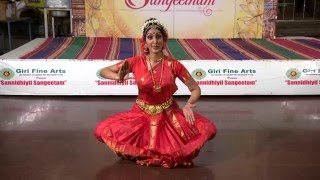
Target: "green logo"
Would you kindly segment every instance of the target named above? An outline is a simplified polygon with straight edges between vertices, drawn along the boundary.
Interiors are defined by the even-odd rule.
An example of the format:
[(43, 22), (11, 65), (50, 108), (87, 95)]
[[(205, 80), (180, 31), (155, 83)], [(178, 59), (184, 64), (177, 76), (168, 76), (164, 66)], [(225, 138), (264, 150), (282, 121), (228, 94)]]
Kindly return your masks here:
[(14, 71), (10, 70), (12, 69), (5, 68), (0, 71), (1, 73), (1, 78), (8, 80), (12, 78), (14, 75)]
[(294, 68), (290, 68), (292, 69), (287, 70), (286, 74), (289, 79), (298, 79), (301, 75), (301, 73), (298, 69)]
[(106, 79), (104, 78), (101, 76), (100, 77), (100, 73), (102, 69), (99, 69), (96, 73), (96, 75), (99, 79), (104, 80)]
[(206, 72), (202, 69), (195, 69), (192, 73), (192, 77), (196, 79), (196, 80), (200, 80), (204, 78), (205, 78), (206, 74)]

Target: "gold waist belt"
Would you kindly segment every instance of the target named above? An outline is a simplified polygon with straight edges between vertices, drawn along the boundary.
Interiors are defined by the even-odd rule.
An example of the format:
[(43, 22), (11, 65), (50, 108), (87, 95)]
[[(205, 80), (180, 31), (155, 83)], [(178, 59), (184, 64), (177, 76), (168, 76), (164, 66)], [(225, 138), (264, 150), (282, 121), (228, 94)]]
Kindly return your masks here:
[(136, 101), (137, 105), (141, 108), (140, 109), (146, 113), (151, 114), (155, 114), (162, 113), (160, 112), (167, 110), (172, 104), (173, 100), (172, 96), (170, 99), (160, 104), (148, 104), (145, 102), (139, 99), (136, 99)]

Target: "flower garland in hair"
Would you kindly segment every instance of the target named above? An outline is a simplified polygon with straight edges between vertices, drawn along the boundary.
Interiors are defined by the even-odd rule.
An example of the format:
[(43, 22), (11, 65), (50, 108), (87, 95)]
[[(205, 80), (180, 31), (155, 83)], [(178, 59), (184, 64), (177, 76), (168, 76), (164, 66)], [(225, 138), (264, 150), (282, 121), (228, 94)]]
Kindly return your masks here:
[(144, 32), (146, 28), (150, 26), (150, 25), (154, 25), (158, 26), (164, 30), (166, 34), (167, 32), (167, 30), (164, 26), (159, 20), (155, 19), (151, 19), (147, 21), (146, 21), (141, 28), (141, 31)]

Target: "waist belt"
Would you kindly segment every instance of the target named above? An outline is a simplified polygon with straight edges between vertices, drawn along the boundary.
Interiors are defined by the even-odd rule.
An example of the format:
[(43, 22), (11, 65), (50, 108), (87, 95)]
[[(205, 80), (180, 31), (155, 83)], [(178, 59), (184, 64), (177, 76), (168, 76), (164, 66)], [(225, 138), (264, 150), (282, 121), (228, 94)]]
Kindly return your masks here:
[(172, 96), (170, 99), (160, 104), (148, 104), (142, 100), (138, 99), (136, 99), (136, 101), (137, 105), (141, 108), (140, 109), (146, 113), (151, 114), (157, 114), (162, 112), (168, 109), (169, 109), (169, 108), (172, 104), (173, 100)]

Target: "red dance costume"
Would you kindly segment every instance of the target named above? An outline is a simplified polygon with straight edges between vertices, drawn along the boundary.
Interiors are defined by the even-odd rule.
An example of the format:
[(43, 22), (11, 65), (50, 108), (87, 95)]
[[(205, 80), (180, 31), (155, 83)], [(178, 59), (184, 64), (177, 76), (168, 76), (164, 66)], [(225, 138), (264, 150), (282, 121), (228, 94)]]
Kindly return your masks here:
[[(192, 161), (198, 154), (205, 142), (213, 138), (216, 133), (216, 127), (212, 122), (199, 114), (195, 113), (195, 121), (194, 125), (189, 124), (185, 118), (182, 110), (173, 98), (173, 95), (178, 88), (175, 82), (177, 76), (183, 83), (192, 78), (187, 70), (179, 61), (166, 57), (157, 66), (153, 68), (153, 79), (150, 73), (145, 56), (139, 56), (128, 59), (130, 72), (133, 72), (139, 91), (137, 99), (130, 111), (118, 113), (106, 119), (98, 124), (95, 130), (95, 135), (98, 140), (106, 144), (119, 156), (125, 159), (135, 160), (137, 164), (151, 166), (161, 166), (169, 168), (180, 166), (187, 166), (192, 165)], [(158, 84), (162, 77), (161, 87), (161, 91), (157, 93), (154, 89), (154, 84)]]

